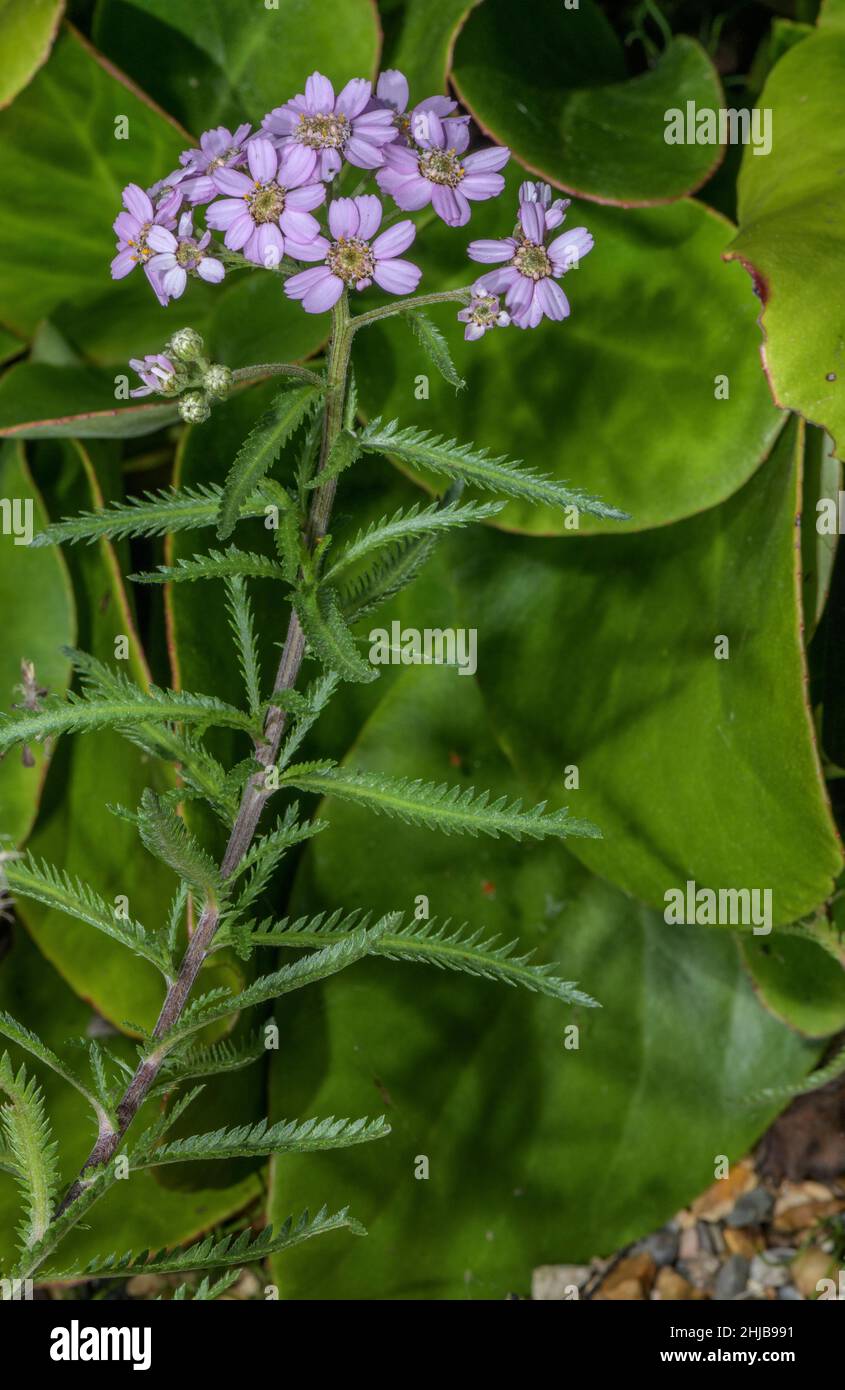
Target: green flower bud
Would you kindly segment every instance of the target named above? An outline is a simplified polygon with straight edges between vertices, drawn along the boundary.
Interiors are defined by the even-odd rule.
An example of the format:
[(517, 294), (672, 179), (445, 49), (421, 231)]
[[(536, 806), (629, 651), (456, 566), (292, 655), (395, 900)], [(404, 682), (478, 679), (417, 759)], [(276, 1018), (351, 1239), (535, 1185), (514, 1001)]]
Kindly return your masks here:
[(201, 424), (209, 418), (211, 410), (208, 400), (204, 392), (197, 390), (192, 390), (185, 393), (179, 400), (179, 412), (182, 419), (188, 424)]
[(193, 361), (201, 357), (204, 347), (202, 336), (192, 328), (187, 327), (176, 331), (171, 338), (165, 351), (170, 355), (187, 362)]
[(219, 399), (223, 398), (227, 395), (232, 383), (232, 372), (228, 367), (222, 364), (211, 364), (203, 376), (203, 387), (211, 395)]

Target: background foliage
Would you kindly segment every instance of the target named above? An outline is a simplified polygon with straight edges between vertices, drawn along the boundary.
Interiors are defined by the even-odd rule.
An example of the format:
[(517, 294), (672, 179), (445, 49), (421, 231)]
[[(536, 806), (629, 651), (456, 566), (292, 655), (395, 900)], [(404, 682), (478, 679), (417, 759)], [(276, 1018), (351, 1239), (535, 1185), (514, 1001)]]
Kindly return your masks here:
[[(588, 517), (568, 532), (559, 514), (510, 506), (466, 546), (449, 545), (380, 621), (479, 629), (478, 681), (445, 670), (387, 668), (375, 686), (348, 685), (313, 739), (313, 753), (388, 772), (560, 796), (567, 765), (581, 769), (569, 808), (603, 826), (604, 841), (530, 847), (440, 839), (331, 804), (332, 832), (307, 845), (268, 913), (363, 905), (408, 910), (425, 893), (434, 915), (485, 924), (561, 962), (604, 1006), (580, 1017), (581, 1049), (564, 1049), (561, 1011), (551, 1002), (374, 961), (278, 1008), (281, 1048), (254, 1081), (223, 1084), (203, 1100), (203, 1128), (283, 1114), (387, 1112), (394, 1133), (381, 1145), (260, 1164), (178, 1165), (119, 1187), (76, 1241), (93, 1253), (103, 1222), (120, 1248), (176, 1243), (244, 1209), (276, 1219), (322, 1195), (368, 1224), (368, 1241), (332, 1234), (280, 1259), (272, 1273), (286, 1296), (492, 1297), (527, 1289), (532, 1264), (607, 1252), (658, 1224), (712, 1178), (714, 1155), (740, 1156), (773, 1114), (750, 1100), (762, 1088), (799, 1082), (845, 1019), (841, 948), (827, 916), (843, 859), (834, 810), (845, 751), (841, 690), (842, 583), (832, 541), (815, 533), (816, 501), (839, 487), (842, 433), (844, 5), (629, 4), (439, 0), (344, 0), (343, 8), (284, 0), (271, 10), (249, 0), (107, 0), (69, 5), (4, 0), (0, 32), (17, 54), (0, 85), (0, 166), (7, 195), (0, 227), (0, 496), (34, 497), (40, 523), (154, 486), (222, 481), (242, 438), (269, 398), (261, 384), (238, 392), (205, 427), (178, 427), (168, 404), (114, 404), (114, 376), (184, 321), (205, 333), (215, 361), (302, 360), (320, 354), (325, 326), (249, 273), (215, 288), (194, 282), (186, 302), (164, 314), (141, 279), (110, 282), (111, 224), (126, 182), (150, 183), (203, 128), (262, 117), (318, 66), (336, 81), (401, 65), (419, 99), (451, 81), (478, 124), (513, 147), (512, 186), (528, 168), (573, 195), (597, 248), (577, 273), (574, 316), (558, 332), (496, 333), (465, 349), (451, 308), (436, 316), (469, 387), (461, 393), (432, 376), (430, 400), (416, 401), (413, 382), (430, 365), (402, 324), (360, 334), (357, 365), (361, 410), (474, 440), (614, 502), (633, 516), (624, 526)], [(198, 584), (133, 590), (123, 576), (194, 552), (192, 540), (27, 551), (0, 535), (0, 703), (10, 706), (24, 657), (53, 692), (69, 683), (68, 643), (110, 658), (116, 633), (129, 635), (133, 677), (233, 693), (239, 675), (223, 627)], [(62, 742), (50, 765), (1, 764), (2, 831), (156, 920), (173, 892), (169, 870), (137, 850), (107, 802), (135, 804), (151, 773), (139, 749), (110, 735)], [(1, 936), (0, 1003), (56, 1046), (97, 1026), (130, 1036), (156, 1017), (156, 972), (124, 967), (117, 946), (25, 903)], [(777, 927), (804, 926), (748, 946), (726, 930), (664, 925), (663, 891), (692, 877), (701, 886), (772, 886)], [(686, 104), (772, 107), (773, 153), (663, 143), (663, 112)], [(340, 491), (337, 536), (419, 497), (433, 482), (372, 460)], [(418, 240), (427, 289), (465, 282), (465, 237), (435, 223)], [(92, 1137), (77, 1105), (47, 1084), (57, 1126), (83, 1155)], [(0, 1173), (0, 1249), (12, 1242), (15, 1185)], [(269, 594), (257, 610), (268, 663), (282, 623)], [(501, 207), (476, 205), (471, 235), (493, 235)], [(224, 953), (206, 968), (241, 983), (248, 966)], [(219, 829), (189, 809), (193, 829), (218, 852)], [(730, 661), (713, 660), (716, 635), (730, 637)], [(430, 1157), (430, 1181), (412, 1178), (419, 1154)], [(114, 137), (119, 115), (129, 117), (129, 140)]]

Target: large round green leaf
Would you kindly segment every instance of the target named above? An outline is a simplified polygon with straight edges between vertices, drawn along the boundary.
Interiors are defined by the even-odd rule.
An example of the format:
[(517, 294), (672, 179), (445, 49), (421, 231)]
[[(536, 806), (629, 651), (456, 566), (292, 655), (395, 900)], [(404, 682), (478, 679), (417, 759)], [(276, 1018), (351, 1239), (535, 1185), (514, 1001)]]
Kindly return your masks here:
[(8, 105), (48, 57), (64, 7), (64, 0), (0, 0), (0, 46), (3, 52), (3, 62), (0, 71), (0, 106)]
[(404, 7), (401, 31), (395, 47), (388, 54), (383, 65), (399, 69), (408, 78), (412, 104), (430, 95), (447, 92), (454, 42), (464, 17), (482, 0), (414, 0)]
[(561, 0), (536, 0), (528, 7), (515, 6), (508, 0), (485, 0), (468, 18), (455, 46), (453, 76), (459, 95), (483, 129), (510, 147), (527, 167), (564, 190), (599, 201), (632, 206), (671, 201), (701, 186), (721, 161), (721, 147), (694, 143), (670, 144), (665, 141), (668, 113), (694, 101), (696, 108), (714, 110), (722, 106), (721, 86), (712, 63), (698, 43), (684, 36), (672, 40), (652, 70), (632, 79), (627, 77), (623, 49), (599, 8), (588, 0), (571, 9)]
[(306, 78), (316, 68), (338, 84), (354, 76), (372, 77), (378, 54), (380, 35), (374, 0), (343, 0), (342, 16), (335, 7), (310, 0), (281, 0), (270, 6), (248, 0), (193, 0), (190, 5), (174, 4), (169, 0), (100, 0), (95, 28), (95, 40), (167, 109), (186, 123), (196, 134), (221, 122), (233, 127), (247, 120), (259, 125), (263, 115), (301, 91)]
[[(759, 368), (754, 299), (739, 271), (725, 271), (719, 257), (731, 234), (728, 223), (691, 199), (666, 208), (628, 211), (578, 205), (567, 215), (570, 225), (586, 224), (595, 236), (595, 249), (564, 279), (573, 314), (564, 323), (545, 322), (535, 330), (496, 329), (478, 343), (465, 343), (452, 304), (431, 312), (447, 336), (466, 390), (458, 393), (436, 373), (405, 323), (396, 321), (359, 331), (354, 349), (363, 406), (369, 415), (379, 414), (504, 452), (631, 513), (631, 522), (602, 521), (582, 514), (579, 531), (569, 530), (562, 512), (513, 502), (503, 515), (503, 525), (528, 531), (576, 537), (587, 532), (637, 530), (674, 521), (711, 506), (733, 493), (754, 471), (782, 424)], [(470, 284), (483, 268), (465, 257), (469, 239), (504, 236), (512, 229), (521, 170), (511, 169), (504, 198), (475, 206), (469, 228), (454, 231), (435, 221), (421, 230), (412, 252), (425, 271), (425, 290)], [(417, 399), (417, 379), (423, 374), (430, 378), (428, 398)]]
[(775, 400), (826, 428), (833, 437), (839, 458), (845, 446), (845, 347), (841, 333), (845, 305), (845, 187), (841, 172), (845, 159), (845, 29), (830, 25), (790, 49), (775, 67), (760, 97), (759, 106), (772, 112), (772, 148), (767, 157), (757, 157), (750, 145), (745, 151), (739, 183), (739, 231), (726, 253), (726, 258), (739, 260), (750, 272), (763, 305), (760, 322), (763, 330), (765, 365)]
[(793, 423), (779, 440), (772, 457), (736, 497), (698, 518), (648, 535), (565, 545), (482, 534), (459, 565), (465, 592), (463, 621), (479, 628), (478, 677), (503, 734), (535, 789), (558, 792), (568, 765), (578, 765), (580, 788), (570, 793), (571, 810), (598, 823), (603, 841), (572, 841), (572, 848), (591, 868), (661, 911), (665, 893), (694, 879), (699, 888), (771, 889), (774, 925), (797, 921), (828, 897), (843, 857), (824, 788), (805, 693), (796, 521), (800, 508), (800, 432)]
[[(47, 65), (7, 111), (0, 113), (0, 176), (3, 186), (15, 192), (8, 200), (0, 226), (0, 296), (5, 321), (14, 329), (29, 330), (63, 300), (77, 302), (109, 288), (109, 263), (114, 253), (113, 221), (120, 208), (122, 187), (133, 181), (146, 186), (173, 168), (187, 138), (133, 87), (121, 81), (74, 32), (62, 35)], [(119, 117), (127, 117), (129, 138), (117, 138)], [(122, 285), (113, 283), (110, 294), (119, 298)]]
[[(279, 1160), (275, 1165), (270, 1214), (276, 1221), (305, 1203), (346, 1202), (370, 1230), (366, 1241), (338, 1239), (321, 1250), (306, 1247), (274, 1262), (281, 1295), (296, 1298), (502, 1298), (510, 1291), (527, 1294), (532, 1266), (606, 1254), (660, 1224), (712, 1179), (715, 1155), (741, 1156), (769, 1118), (743, 1102), (764, 1086), (801, 1077), (817, 1053), (760, 1009), (741, 969), (733, 941), (701, 928), (673, 928), (581, 869), (563, 849), (480, 840), (459, 843), (329, 802), (320, 808), (332, 824), (309, 848), (294, 899), (298, 912), (341, 906), (413, 910), (416, 895), (428, 895), (431, 914), (518, 938), (602, 1003), (599, 1010), (578, 1010), (481, 980), (398, 963), (359, 964), (331, 982), (317, 999), (310, 989), (278, 1010), (281, 1044), (275, 1074), (275, 1113), (386, 1113), (394, 1131), (387, 1141), (339, 1154)], [(414, 668), (402, 676), (350, 754), (350, 765), (512, 791), (521, 789), (490, 735), (475, 683), (447, 670)], [(422, 1157), (428, 1159), (428, 1178), (416, 1178)]]
[[(0, 646), (0, 708), (5, 714), (25, 697), (18, 687), (22, 679), (21, 662), (32, 662), (38, 686), (60, 694), (69, 681), (70, 665), (60, 649), (74, 641), (76, 622), (72, 589), (62, 557), (57, 551), (28, 548), (26, 526), (28, 515), (34, 533), (46, 523), (43, 503), (26, 465), (21, 444), (6, 443), (0, 446), (0, 498), (4, 502), (0, 533), (0, 610), (3, 614), (3, 640)], [(0, 764), (0, 837), (19, 843), (27, 836), (35, 817), (47, 768), (42, 744), (29, 748), (26, 762), (21, 749), (13, 751)]]

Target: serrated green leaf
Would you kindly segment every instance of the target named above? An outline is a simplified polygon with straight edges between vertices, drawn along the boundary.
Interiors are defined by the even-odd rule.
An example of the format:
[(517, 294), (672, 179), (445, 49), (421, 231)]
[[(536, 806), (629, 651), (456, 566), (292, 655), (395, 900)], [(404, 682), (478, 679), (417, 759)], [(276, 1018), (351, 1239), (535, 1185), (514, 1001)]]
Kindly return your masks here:
[(503, 510), (504, 503), (462, 503), (455, 501), (445, 505), (435, 502), (421, 509), (418, 502), (407, 509), (399, 508), (390, 518), (383, 516), (380, 521), (371, 523), (366, 529), (359, 531), (354, 540), (347, 545), (324, 576), (323, 583), (330, 583), (369, 554), (408, 539), (456, 529), (490, 519)]
[(130, 1160), (132, 1168), (146, 1168), (197, 1160), (223, 1160), (238, 1157), (256, 1157), (344, 1148), (386, 1137), (391, 1131), (383, 1116), (375, 1120), (359, 1119), (353, 1121), (331, 1117), (320, 1120), (314, 1118), (304, 1121), (280, 1121), (270, 1127), (265, 1119), (257, 1123), (229, 1129), (223, 1128), (204, 1134), (189, 1136), (158, 1147), (149, 1154), (143, 1154), (138, 1161)]
[(572, 818), (565, 809), (545, 814), (545, 801), (527, 811), (523, 811), (521, 798), (509, 802), (506, 795), (491, 802), (489, 792), (408, 778), (395, 779), (368, 772), (316, 763), (291, 766), (280, 776), (280, 783), (325, 796), (333, 795), (355, 803), (375, 813), (396, 817), (410, 824), (422, 825), (448, 833), (503, 835), (516, 839), (526, 838), (541, 839), (549, 835), (601, 838), (600, 830), (588, 821)]
[(193, 582), (202, 579), (261, 578), (282, 579), (286, 577), (282, 567), (266, 556), (241, 551), (233, 545), (224, 552), (212, 550), (203, 555), (197, 554), (191, 559), (180, 558), (175, 565), (160, 565), (155, 572), (136, 573), (128, 577), (134, 582), (148, 584), (161, 584), (179, 582)]
[(358, 435), (361, 449), (391, 455), (412, 466), (445, 474), (487, 490), (496, 491), (537, 504), (586, 512), (606, 519), (629, 520), (627, 514), (578, 489), (567, 488), (553, 479), (504, 456), (493, 457), (486, 448), (476, 450), (472, 444), (460, 444), (455, 440), (415, 427), (400, 428), (396, 419), (385, 425), (377, 417)]
[(309, 645), (327, 670), (348, 681), (366, 683), (377, 679), (379, 674), (360, 654), (344, 618), (340, 598), (336, 590), (329, 588), (318, 589), (303, 584), (295, 591), (293, 602)]
[(224, 487), (218, 515), (217, 533), (221, 540), (227, 538), (233, 531), (244, 502), (264, 476), (278, 456), (281, 449), (307, 415), (321, 393), (321, 388), (308, 385), (283, 390), (269, 409), (254, 426), (241, 448), (231, 468)]
[(5, 864), (5, 876), (10, 890), (15, 895), (34, 900), (54, 910), (76, 918), (124, 945), (149, 961), (168, 977), (174, 965), (162, 944), (149, 935), (141, 924), (131, 919), (118, 917), (115, 909), (86, 884), (54, 866), (28, 855)]
[[(98, 540), (169, 534), (213, 525), (219, 511), (223, 490), (219, 485), (200, 484), (193, 487), (165, 489), (121, 502), (114, 502), (100, 510), (84, 512), (48, 526), (33, 538), (33, 546), (85, 542), (92, 543)], [(268, 501), (262, 494), (254, 494), (241, 503), (239, 518), (263, 515)]]
[(32, 1031), (16, 1020), (7, 1012), (0, 1010), (0, 1034), (28, 1052), (75, 1088), (91, 1106), (95, 1113), (99, 1122), (107, 1117), (107, 1108), (87, 1088), (69, 1067)]
[(336, 477), (354, 464), (361, 452), (360, 444), (356, 435), (349, 428), (343, 428), (337, 435), (332, 445), (324, 466), (317, 475), (308, 481), (307, 486), (310, 489), (323, 486), (328, 480)]
[(421, 311), (409, 311), (402, 316), (429, 359), (444, 379), (458, 391), (465, 389), (466, 383), (456, 370), (445, 337), (430, 318)]
[(23, 1065), (16, 1074), (7, 1053), (0, 1060), (0, 1091), (8, 1097), (8, 1102), (0, 1108), (0, 1121), (5, 1135), (7, 1159), (13, 1167), (25, 1202), (25, 1220), (19, 1231), (23, 1248), (28, 1249), (42, 1239), (50, 1222), (53, 1204), (58, 1188), (57, 1146), (53, 1140), (41, 1093), (34, 1079), (28, 1079)]
[(150, 788), (143, 792), (138, 815), (138, 825), (142, 841), (149, 851), (168, 865), (183, 880), (196, 890), (205, 900), (216, 901), (221, 890), (220, 870), (211, 857), (201, 846), (183, 820)]

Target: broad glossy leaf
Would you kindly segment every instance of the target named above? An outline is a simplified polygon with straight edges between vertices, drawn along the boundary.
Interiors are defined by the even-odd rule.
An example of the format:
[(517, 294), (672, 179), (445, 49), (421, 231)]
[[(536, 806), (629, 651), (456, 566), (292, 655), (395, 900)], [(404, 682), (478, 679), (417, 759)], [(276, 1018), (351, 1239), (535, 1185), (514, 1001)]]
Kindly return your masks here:
[[(44, 506), (25, 461), (21, 444), (6, 443), (0, 446), (0, 602), (3, 636), (0, 646), (0, 706), (5, 711), (24, 697), (17, 687), (22, 680), (21, 661), (33, 662), (37, 684), (55, 693), (64, 691), (70, 676), (70, 664), (60, 649), (75, 640), (75, 609), (70, 581), (61, 553), (28, 548), (25, 533), (15, 536), (14, 525), (23, 531), (29, 508), (33, 531), (39, 530), (46, 521)], [(26, 766), (19, 748), (0, 762), (0, 835), (20, 844), (28, 834), (35, 817), (47, 768), (42, 746), (29, 749), (34, 765)]]
[[(595, 234), (595, 249), (564, 279), (573, 314), (564, 323), (545, 322), (535, 330), (495, 329), (479, 342), (466, 344), (452, 304), (430, 311), (446, 335), (457, 370), (468, 384), (458, 395), (436, 373), (402, 321), (369, 327), (357, 333), (354, 352), (362, 406), (367, 413), (441, 432), (508, 455), (631, 514), (631, 523), (607, 522), (582, 514), (579, 532), (569, 530), (560, 511), (512, 503), (502, 517), (504, 526), (544, 534), (578, 535), (659, 526), (711, 506), (735, 491), (754, 471), (782, 424), (759, 368), (754, 299), (739, 271), (725, 270), (718, 260), (731, 232), (728, 223), (691, 199), (666, 208), (626, 211), (578, 203), (568, 214), (569, 226), (585, 225)], [(522, 171), (513, 167), (502, 199), (475, 205), (469, 228), (454, 230), (434, 221), (421, 232), (412, 250), (425, 271), (424, 290), (471, 284), (483, 267), (465, 258), (469, 239), (500, 237), (511, 232)], [(416, 399), (418, 376), (429, 379), (429, 399)]]
[(778, 1018), (803, 1035), (813, 1038), (828, 1037), (845, 1027), (845, 971), (843, 965), (816, 943), (794, 936), (775, 933), (769, 938), (745, 939), (739, 944), (742, 956), (761, 1001)]
[(652, 70), (632, 79), (627, 76), (623, 49), (597, 5), (585, 0), (571, 10), (559, 0), (534, 0), (530, 7), (515, 6), (507, 0), (486, 0), (469, 15), (455, 46), (452, 77), (460, 97), (484, 130), (512, 149), (523, 164), (552, 183), (582, 197), (629, 206), (671, 201), (700, 187), (720, 162), (722, 150), (715, 145), (665, 143), (667, 113), (693, 100), (697, 108), (714, 110), (723, 106), (721, 87), (712, 63), (698, 43), (683, 36), (672, 39)]
[[(258, 1185), (253, 1178), (227, 1190), (180, 1193), (163, 1190), (148, 1171), (135, 1171), (127, 1181), (119, 1182), (60, 1248), (63, 1268), (114, 1250), (180, 1243), (233, 1215), (257, 1195)], [(85, 1039), (96, 1018), (87, 1004), (75, 996), (21, 929), (0, 967), (0, 1007), (34, 1030), (81, 1074), (86, 1068), (85, 1052), (72, 1046), (74, 1039)], [(51, 1122), (61, 1144), (61, 1170), (69, 1183), (86, 1157), (96, 1136), (90, 1110), (79, 1095), (51, 1073), (34, 1063), (33, 1068), (44, 1088)], [(14, 1180), (0, 1171), (0, 1267), (5, 1268), (13, 1257), (19, 1200)], [(126, 1039), (105, 1040), (129, 1064), (134, 1060), (134, 1048)], [(153, 1119), (152, 1108), (140, 1122), (142, 1127)], [(24, 1054), (12, 1047), (15, 1060), (24, 1060)]]
[(387, 56), (383, 65), (398, 68), (408, 77), (412, 104), (430, 95), (447, 92), (454, 44), (462, 22), (481, 0), (413, 0), (412, 4), (405, 5), (401, 31), (395, 47)]
[(338, 84), (354, 76), (371, 77), (376, 62), (380, 37), (374, 3), (369, 0), (343, 0), (342, 16), (335, 7), (308, 0), (281, 0), (270, 6), (248, 0), (192, 0), (191, 5), (173, 4), (168, 0), (132, 0), (129, 4), (108, 0), (99, 7), (95, 36), (100, 45), (170, 111), (179, 117), (196, 133), (222, 122), (233, 127), (246, 120), (259, 124), (264, 113), (302, 91), (304, 80), (316, 67)]
[(845, 362), (841, 334), (841, 301), (837, 300), (845, 274), (845, 188), (840, 171), (845, 161), (845, 28), (832, 23), (795, 46), (776, 64), (758, 102), (771, 112), (773, 143), (767, 158), (756, 157), (751, 146), (745, 150), (739, 184), (739, 232), (724, 255), (741, 262), (751, 275), (763, 305), (760, 321), (764, 337), (764, 358), (773, 396), (778, 403), (825, 427), (833, 438), (839, 458), (845, 446)]
[(580, 789), (571, 793), (570, 810), (597, 823), (604, 840), (569, 843), (573, 853), (612, 882), (662, 911), (665, 893), (694, 879), (699, 888), (771, 889), (774, 925), (799, 920), (827, 898), (843, 860), (821, 774), (805, 693), (796, 520), (800, 507), (800, 433), (793, 422), (780, 438), (771, 458), (736, 497), (696, 519), (649, 534), (568, 547), (482, 533), (458, 572), (464, 588), (464, 617), (479, 630), (478, 677), (503, 736), (535, 790), (557, 793), (569, 765), (578, 766)]
[(801, 546), (803, 591), (802, 600), (809, 642), (819, 623), (829, 595), (839, 538), (838, 533), (830, 534), (827, 529), (819, 530), (819, 503), (832, 504), (838, 521), (839, 512), (838, 499), (842, 484), (842, 464), (833, 456), (831, 439), (825, 432), (811, 428), (807, 430), (804, 473)]
[(22, 439), (55, 438), (129, 438), (144, 435), (179, 422), (177, 404), (156, 399), (114, 404), (115, 379), (108, 371), (85, 367), (48, 365), (42, 363), (24, 362), (13, 367), (0, 378), (0, 436)]
[(0, 79), (0, 107), (7, 106), (27, 83), (46, 60), (64, 9), (64, 0), (0, 0), (0, 46), (3, 52), (3, 64)]
[[(283, 1298), (492, 1298), (528, 1291), (532, 1266), (607, 1254), (660, 1224), (712, 1179), (715, 1154), (740, 1157), (768, 1120), (741, 1102), (771, 1080), (800, 1078), (817, 1054), (758, 1007), (731, 940), (700, 928), (671, 928), (583, 870), (563, 851), (474, 842), (458, 857), (447, 838), (381, 823), (331, 801), (321, 808), (332, 824), (309, 848), (294, 898), (295, 909), (308, 912), (335, 905), (413, 910), (416, 895), (427, 894), (431, 914), (486, 926), (524, 943), (599, 1000), (603, 1008), (580, 1011), (473, 978), (397, 963), (363, 963), (278, 1014), (282, 1044), (275, 1075), (275, 1113), (330, 1106), (384, 1106), (394, 1133), (383, 1144), (339, 1155), (276, 1162), (270, 1209), (324, 1195), (347, 1201), (370, 1235), (356, 1246), (339, 1238), (331, 1250), (294, 1252), (272, 1269)], [(349, 756), (358, 767), (435, 777), (455, 776), (511, 791), (518, 785), (492, 739), (474, 683), (449, 671), (414, 668), (403, 675)], [(565, 1047), (565, 1028), (577, 1022), (579, 1049)], [(414, 1178), (424, 1155), (430, 1176)]]
[[(74, 31), (62, 34), (48, 63), (9, 109), (0, 114), (0, 174), (3, 186), (16, 192), (6, 205), (0, 229), (0, 298), (5, 323), (21, 332), (31, 331), (38, 320), (64, 301), (81, 302), (93, 294), (111, 293), (117, 303), (122, 285), (110, 282), (109, 264), (114, 252), (113, 221), (121, 206), (121, 189), (132, 180), (146, 186), (174, 167), (187, 138), (164, 115), (101, 60)], [(116, 119), (126, 116), (130, 138), (116, 139)]]

